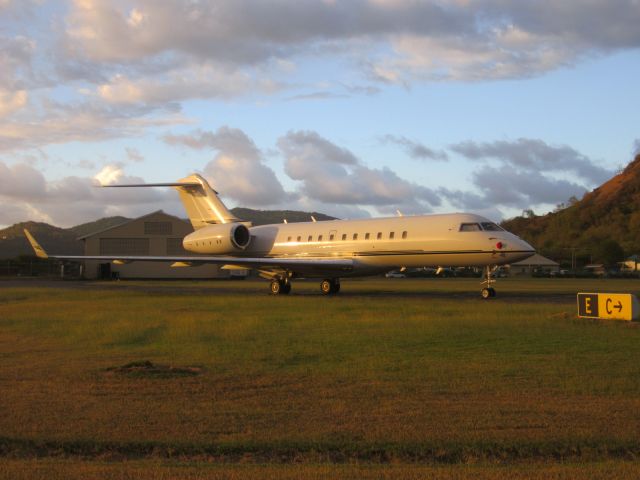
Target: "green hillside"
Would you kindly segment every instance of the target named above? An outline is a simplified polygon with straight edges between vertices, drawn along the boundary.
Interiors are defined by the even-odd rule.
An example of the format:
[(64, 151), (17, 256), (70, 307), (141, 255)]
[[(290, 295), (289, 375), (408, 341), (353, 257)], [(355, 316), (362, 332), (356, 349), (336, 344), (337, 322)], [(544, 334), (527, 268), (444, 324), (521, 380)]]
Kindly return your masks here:
[(622, 172), (591, 192), (586, 194), (581, 200), (573, 202), (568, 206), (543, 216), (530, 215), (517, 217), (503, 222), (503, 227), (527, 240), (542, 254), (558, 260), (569, 260), (572, 254), (576, 256), (579, 264), (594, 262), (613, 263), (631, 255), (640, 254), (640, 154)]

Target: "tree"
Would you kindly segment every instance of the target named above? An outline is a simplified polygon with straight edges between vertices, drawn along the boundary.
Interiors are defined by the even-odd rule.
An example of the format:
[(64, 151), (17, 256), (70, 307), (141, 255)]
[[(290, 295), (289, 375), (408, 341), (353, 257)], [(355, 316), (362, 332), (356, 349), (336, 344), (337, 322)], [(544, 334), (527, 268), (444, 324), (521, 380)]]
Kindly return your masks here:
[(624, 260), (624, 251), (618, 242), (612, 239), (606, 239), (595, 244), (592, 251), (594, 261), (602, 263), (605, 265), (614, 265), (618, 262)]

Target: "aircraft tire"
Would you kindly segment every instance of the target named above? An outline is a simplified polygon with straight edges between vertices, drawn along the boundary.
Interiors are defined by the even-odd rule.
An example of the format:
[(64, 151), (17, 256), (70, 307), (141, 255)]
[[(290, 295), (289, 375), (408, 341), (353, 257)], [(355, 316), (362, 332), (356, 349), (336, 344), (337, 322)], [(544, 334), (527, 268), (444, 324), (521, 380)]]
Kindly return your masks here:
[(292, 291), (291, 290), (292, 287), (290, 282), (286, 282), (281, 285), (281, 294), (288, 294)]
[(275, 279), (271, 281), (270, 286), (270, 293), (273, 295), (277, 295), (281, 293), (282, 293), (282, 289), (283, 285), (276, 279)]
[(334, 293), (334, 283), (332, 280), (326, 279), (320, 283), (320, 289), (322, 294), (324, 295), (328, 295)]
[(495, 290), (492, 296), (492, 291), (494, 289), (490, 288), (484, 288), (481, 290), (481, 294), (482, 298), (486, 300), (490, 298), (495, 295)]

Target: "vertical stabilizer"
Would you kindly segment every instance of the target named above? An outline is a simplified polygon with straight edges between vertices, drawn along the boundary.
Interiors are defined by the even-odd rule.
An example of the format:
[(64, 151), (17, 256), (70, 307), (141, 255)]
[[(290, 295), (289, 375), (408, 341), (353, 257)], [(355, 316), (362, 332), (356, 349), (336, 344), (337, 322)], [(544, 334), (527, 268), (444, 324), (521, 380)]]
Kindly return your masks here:
[(240, 220), (230, 212), (220, 199), (216, 191), (212, 189), (206, 180), (201, 176), (197, 174), (193, 174), (178, 181), (188, 185), (182, 186), (174, 185), (174, 187), (179, 193), (182, 202), (194, 229), (198, 229), (211, 224), (220, 224), (237, 222)]

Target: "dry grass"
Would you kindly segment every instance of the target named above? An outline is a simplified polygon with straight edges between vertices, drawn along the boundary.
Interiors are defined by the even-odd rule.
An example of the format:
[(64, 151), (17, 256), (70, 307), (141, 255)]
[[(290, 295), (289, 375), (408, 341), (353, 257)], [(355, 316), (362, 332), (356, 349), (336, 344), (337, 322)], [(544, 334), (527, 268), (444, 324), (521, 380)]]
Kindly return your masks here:
[[(7, 477), (23, 468), (35, 478), (42, 467), (79, 476), (84, 469), (97, 478), (133, 478), (140, 469), (152, 468), (159, 478), (223, 478), (238, 478), (260, 467), (236, 464), (285, 462), (288, 466), (267, 466), (260, 475), (264, 478), (292, 476), (350, 478), (390, 478), (399, 472), (405, 477), (497, 478), (506, 471), (511, 478), (540, 478), (538, 471), (549, 473), (543, 478), (604, 477), (607, 470), (635, 479), (638, 464), (624, 461), (640, 454), (640, 382), (640, 329), (635, 325), (577, 320), (574, 315), (576, 290), (635, 291), (636, 282), (542, 280), (502, 283), (502, 301), (479, 301), (475, 281), (345, 281), (341, 297), (324, 298), (316, 294), (317, 284), (296, 283), (294, 296), (273, 298), (265, 294), (265, 285), (252, 282), (212, 283), (203, 282), (92, 284), (61, 288), (1, 288), (0, 301), (0, 453), (5, 457), (0, 472)], [(127, 364), (148, 361), (177, 372), (197, 368), (198, 375), (134, 375), (114, 373)], [(552, 460), (590, 461), (587, 465), (554, 464)], [(225, 467), (194, 465), (198, 462), (232, 462)], [(182, 456), (187, 464), (164, 463), (168, 459)], [(95, 462), (102, 457), (118, 461), (117, 465)], [(352, 466), (352, 460), (379, 466)]]
[(307, 479), (356, 479), (394, 480), (398, 479), (501, 480), (507, 478), (515, 480), (568, 480), (589, 478), (594, 480), (635, 479), (640, 475), (640, 465), (636, 462), (606, 462), (583, 464), (527, 463), (512, 465), (443, 465), (435, 466), (413, 465), (367, 465), (349, 464), (345, 465), (325, 464), (263, 465), (245, 464), (223, 465), (218, 464), (147, 461), (119, 462), (52, 460), (8, 460), (0, 464), (0, 479), (23, 480), (84, 480), (88, 478), (96, 480), (137, 480), (141, 478), (195, 480), (219, 480), (258, 479), (272, 480)]

